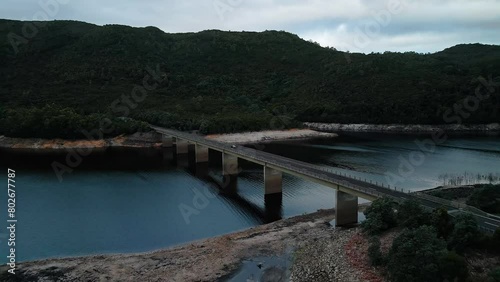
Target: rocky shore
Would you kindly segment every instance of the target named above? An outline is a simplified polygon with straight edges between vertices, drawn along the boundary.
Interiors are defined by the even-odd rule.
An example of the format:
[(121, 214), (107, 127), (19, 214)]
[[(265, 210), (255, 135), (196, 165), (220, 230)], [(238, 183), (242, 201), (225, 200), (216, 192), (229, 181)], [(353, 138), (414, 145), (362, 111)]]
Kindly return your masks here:
[(346, 251), (346, 247), (352, 237), (358, 234), (359, 230), (355, 228), (349, 230), (345, 230), (341, 232), (332, 232), (329, 237), (322, 240), (311, 240), (304, 244), (304, 246), (297, 250), (295, 254), (295, 260), (292, 268), (291, 281), (298, 282), (320, 281), (359, 282), (366, 281), (361, 279), (362, 273), (358, 270), (353, 268)]
[(474, 125), (451, 124), (439, 125), (424, 125), (416, 124), (412, 125), (396, 124), (349, 124), (327, 123), (315, 123), (307, 122), (303, 124), (310, 129), (326, 132), (370, 132), (393, 133), (409, 133), (413, 134), (418, 133), (432, 133), (441, 131), (459, 133), (481, 133), (485, 134), (492, 133), (500, 133), (500, 124), (496, 123), (492, 124)]
[[(259, 226), (243, 231), (199, 241), (181, 246), (149, 253), (112, 255), (103, 255), (24, 262), (19, 265), (15, 277), (8, 274), (5, 266), (0, 267), (0, 281), (224, 281), (232, 276), (239, 268), (243, 260), (260, 256), (279, 255), (292, 248), (296, 259), (291, 267), (292, 281), (359, 281), (362, 274), (357, 268), (351, 268), (350, 259), (346, 259), (346, 244), (354, 234), (358, 234), (357, 228), (347, 229), (332, 227), (329, 223), (334, 217), (334, 210), (320, 210), (314, 213), (281, 220), (268, 224)], [(262, 267), (273, 268), (271, 264)]]

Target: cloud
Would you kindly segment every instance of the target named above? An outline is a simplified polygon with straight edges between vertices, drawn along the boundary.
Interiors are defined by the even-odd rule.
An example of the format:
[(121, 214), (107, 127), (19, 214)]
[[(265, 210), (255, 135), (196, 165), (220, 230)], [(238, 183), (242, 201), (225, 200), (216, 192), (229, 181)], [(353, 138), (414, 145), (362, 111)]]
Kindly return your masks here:
[[(136, 26), (156, 26), (167, 32), (186, 32), (210, 29), (258, 31), (274, 29), (293, 32), (305, 39), (316, 41), (325, 46), (332, 46), (338, 49), (363, 52), (402, 51), (434, 52), (459, 43), (480, 42), (500, 45), (500, 0), (352, 0), (348, 1), (334, 0), (151, 0), (147, 1), (131, 0), (42, 0), (38, 1), (26, 0), (1, 0), (0, 5), (0, 18), (31, 19), (36, 12), (44, 9), (38, 4), (59, 1), (68, 3), (60, 6), (58, 12), (51, 18), (79, 20), (99, 24), (115, 23)], [(401, 1), (401, 7), (397, 13), (391, 11), (390, 7)], [(364, 44), (362, 39), (363, 35), (368, 38)]]

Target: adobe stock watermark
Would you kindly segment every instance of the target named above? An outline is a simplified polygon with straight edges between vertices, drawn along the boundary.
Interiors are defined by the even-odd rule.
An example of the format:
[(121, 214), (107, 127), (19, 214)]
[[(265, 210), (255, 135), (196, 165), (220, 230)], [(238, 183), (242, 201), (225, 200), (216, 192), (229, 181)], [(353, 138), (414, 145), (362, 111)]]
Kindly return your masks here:
[(194, 193), (191, 205), (186, 204), (181, 202), (178, 206), (180, 212), (186, 224), (189, 225), (191, 222), (191, 217), (195, 215), (200, 215), (201, 211), (208, 207), (210, 203), (210, 199), (216, 198), (216, 195), (211, 193), (208, 185), (204, 185), (201, 189), (193, 188), (190, 190)]
[[(402, 183), (416, 171), (416, 169), (424, 164), (427, 156), (434, 153), (437, 146), (446, 142), (448, 137), (444, 129), (441, 129), (436, 132), (432, 133), (431, 137), (424, 140), (417, 139), (413, 142), (417, 145), (418, 150), (414, 150), (405, 156), (401, 155), (398, 157), (399, 161), (399, 165), (396, 174), (388, 170), (385, 174), (385, 179), (390, 186), (395, 186)], [(487, 81), (484, 77), (478, 77), (476, 81), (480, 83), (476, 88), (473, 94), (469, 95), (465, 98), (457, 102), (452, 106), (444, 110), (442, 117), (445, 123), (450, 125), (461, 124), (470, 117), (473, 113), (479, 109), (481, 103), (489, 99), (500, 85), (500, 76), (493, 79), (490, 75)]]
[(232, 12), (240, 6), (241, 6), (244, 1), (245, 0), (213, 0), (213, 6), (220, 20), (223, 21), (226, 19), (226, 14)]
[[(39, 0), (38, 2), (39, 10), (33, 14), (31, 20), (36, 22), (25, 22), (22, 26), (21, 31), (21, 35), (11, 32), (7, 34), (7, 40), (16, 55), (19, 53), (19, 46), (29, 43), (29, 39), (30, 40), (37, 36), (41, 28), (45, 27), (47, 24), (45, 21), (52, 19), (59, 13), (61, 5), (67, 5), (71, 0)], [(27, 20), (23, 18), (22, 20)]]
[[(115, 114), (125, 118), (129, 116), (131, 111), (147, 98), (148, 92), (157, 89), (160, 84), (164, 82), (167, 78), (165, 73), (161, 71), (159, 65), (157, 65), (155, 71), (149, 67), (145, 68), (147, 73), (142, 80), (142, 85), (135, 85), (130, 94), (124, 94), (119, 98), (113, 101), (110, 106), (112, 112)], [(57, 161), (52, 162), (51, 166), (57, 177), (60, 183), (63, 181), (63, 175), (66, 173), (70, 173), (83, 162), (83, 158), (91, 154), (94, 148), (90, 147), (88, 148), (67, 149), (67, 152), (64, 164)], [(103, 118), (99, 123), (99, 127), (90, 131), (82, 130), (82, 134), (86, 136), (86, 140), (91, 141), (102, 140), (106, 134), (110, 134), (115, 130), (115, 126), (110, 118)]]
[[(407, 0), (388, 0), (384, 8), (378, 11), (372, 10), (370, 13), (372, 17), (369, 21), (360, 26), (355, 27), (352, 39), (353, 37), (352, 44), (345, 42), (341, 42), (350, 50), (354, 50), (356, 49), (361, 50), (365, 48), (379, 36), (383, 28), (389, 26), (393, 19), (393, 16), (400, 14), (408, 5)], [(351, 63), (349, 52), (345, 52), (345, 56), (348, 63)]]
[[(194, 193), (191, 205), (184, 203), (180, 203), (178, 206), (180, 213), (184, 220), (188, 226), (191, 222), (191, 217), (199, 214), (210, 205), (210, 199), (216, 198), (217, 195), (210, 193), (210, 185), (204, 184), (201, 189), (194, 188), (190, 190)], [(243, 171), (242, 167), (235, 166), (237, 167), (230, 167), (228, 171), (230, 174), (237, 175)], [(220, 188), (223, 191), (231, 185), (231, 177), (226, 177)]]

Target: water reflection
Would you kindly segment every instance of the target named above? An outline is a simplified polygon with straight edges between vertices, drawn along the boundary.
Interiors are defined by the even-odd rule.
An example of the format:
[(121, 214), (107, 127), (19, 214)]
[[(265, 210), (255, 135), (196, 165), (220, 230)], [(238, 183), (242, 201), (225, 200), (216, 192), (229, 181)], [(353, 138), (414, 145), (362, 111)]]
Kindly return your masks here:
[[(84, 157), (81, 163), (70, 172), (64, 174), (63, 181), (59, 182), (51, 167), (52, 162), (66, 163), (67, 152), (37, 153), (25, 150), (15, 152), (0, 150), (0, 167), (16, 169), (16, 176), (19, 225), (18, 240), (23, 243), (18, 249), (19, 261), (41, 258), (105, 253), (144, 252), (243, 229), (282, 218), (334, 207), (335, 199), (334, 190), (287, 174), (283, 174), (283, 192), (281, 197), (264, 196), (263, 170), (262, 166), (240, 160), (239, 164), (243, 170), (239, 175), (234, 190), (238, 193), (228, 193), (222, 188), (221, 153), (209, 150), (209, 163), (196, 164), (192, 148), (178, 158), (174, 148), (128, 149), (107, 148)], [(400, 156), (405, 156), (415, 148), (414, 137), (383, 136), (348, 136), (330, 140), (316, 140), (264, 145), (264, 150), (319, 165), (323, 167), (381, 183), (386, 183), (385, 172), (397, 170)], [(414, 173), (407, 177), (401, 187), (409, 190), (434, 187), (442, 184), (439, 175), (459, 175), (465, 172), (486, 175), (499, 173), (500, 155), (496, 152), (500, 146), (499, 137), (469, 137), (450, 139), (445, 146), (437, 147), (435, 152), (427, 157), (425, 164), (415, 169)], [(179, 211), (180, 204), (192, 208), (193, 213), (187, 218)], [(200, 206), (197, 202), (201, 190), (206, 197), (206, 204)], [(6, 253), (6, 244), (0, 243), (0, 253)], [(6, 194), (0, 193), (0, 202), (6, 202)], [(0, 213), (0, 221), (6, 221), (6, 213)]]
[[(185, 164), (184, 168), (189, 168), (189, 170), (192, 175), (205, 181), (209, 181), (217, 185), (221, 192), (219, 195), (228, 202), (240, 209), (244, 211), (244, 213), (252, 217), (255, 222), (260, 223), (269, 223), (281, 219), (283, 215), (283, 206), (282, 193), (273, 194), (264, 196), (264, 203), (263, 208), (258, 204), (253, 203), (238, 194), (238, 179), (241, 175), (228, 175), (220, 176), (222, 170), (218, 169), (210, 169), (219, 163), (216, 161), (212, 162), (212, 166), (207, 162), (196, 163), (195, 156), (194, 145), (193, 150), (189, 150), (189, 155), (181, 154), (175, 156), (177, 163), (181, 162)], [(249, 163), (242, 162), (245, 165), (249, 165)], [(214, 158), (217, 160), (220, 158)]]

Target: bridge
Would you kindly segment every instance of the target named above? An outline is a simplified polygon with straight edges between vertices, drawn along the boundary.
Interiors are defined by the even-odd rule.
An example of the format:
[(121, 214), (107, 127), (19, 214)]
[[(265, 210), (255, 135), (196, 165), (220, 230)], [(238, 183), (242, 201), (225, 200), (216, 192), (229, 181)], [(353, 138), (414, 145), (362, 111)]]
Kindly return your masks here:
[(335, 189), (336, 193), (336, 201), (335, 222), (337, 226), (355, 224), (358, 220), (358, 197), (372, 201), (378, 198), (387, 197), (399, 202), (407, 200), (416, 200), (426, 208), (431, 209), (443, 207), (453, 214), (465, 212), (472, 214), (476, 219), (480, 228), (488, 232), (494, 232), (500, 225), (500, 218), (470, 207), (418, 192), (412, 193), (385, 186), (381, 183), (375, 183), (325, 169), (316, 165), (288, 158), (243, 146), (236, 146), (207, 139), (202, 136), (154, 126), (150, 127), (158, 133), (162, 135), (162, 147), (175, 147), (176, 155), (187, 154), (189, 144), (193, 144), (195, 148), (195, 163), (209, 163), (209, 149), (221, 152), (222, 156), (222, 172), (223, 180), (222, 189), (229, 193), (236, 193), (235, 183), (239, 172), (238, 159), (243, 159), (263, 166), (264, 178), (265, 197), (282, 198), (282, 174), (286, 173)]

